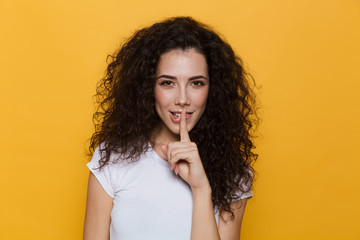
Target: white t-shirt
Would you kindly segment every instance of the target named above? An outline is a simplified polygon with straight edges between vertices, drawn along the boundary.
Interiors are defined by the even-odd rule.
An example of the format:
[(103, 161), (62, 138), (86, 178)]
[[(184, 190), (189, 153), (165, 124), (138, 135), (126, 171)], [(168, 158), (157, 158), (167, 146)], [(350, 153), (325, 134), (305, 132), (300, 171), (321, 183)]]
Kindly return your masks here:
[[(191, 235), (192, 210), (193, 206), (192, 192), (189, 186), (179, 175), (175, 175), (170, 169), (168, 162), (160, 158), (152, 148), (142, 155), (140, 159), (136, 162), (132, 163), (121, 162), (111, 163), (111, 161), (100, 170), (95, 169), (99, 166), (100, 153), (97, 147), (94, 153), (92, 160), (87, 164), (88, 167), (98, 180), (104, 189), (114, 200), (111, 214), (110, 237), (111, 240), (142, 240), (146, 239), (151, 240), (189, 240)], [(252, 191), (243, 194), (241, 198), (247, 198), (252, 196)], [(218, 224), (218, 213), (216, 210), (215, 215), (216, 221)]]

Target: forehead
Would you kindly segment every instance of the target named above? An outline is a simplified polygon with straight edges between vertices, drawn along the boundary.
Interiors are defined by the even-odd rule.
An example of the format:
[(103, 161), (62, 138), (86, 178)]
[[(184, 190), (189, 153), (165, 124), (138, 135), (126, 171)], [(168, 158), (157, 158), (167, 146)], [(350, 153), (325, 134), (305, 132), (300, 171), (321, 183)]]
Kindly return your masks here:
[(157, 68), (157, 74), (170, 74), (168, 75), (175, 74), (199, 74), (208, 75), (208, 68), (205, 56), (193, 48), (185, 50), (177, 49), (172, 50), (161, 55)]

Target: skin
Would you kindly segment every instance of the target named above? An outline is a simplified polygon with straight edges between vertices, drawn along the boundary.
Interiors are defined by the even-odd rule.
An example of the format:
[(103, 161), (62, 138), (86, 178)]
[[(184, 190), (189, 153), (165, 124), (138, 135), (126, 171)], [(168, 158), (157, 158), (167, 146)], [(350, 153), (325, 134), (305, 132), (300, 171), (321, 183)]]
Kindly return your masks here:
[[(246, 204), (246, 198), (230, 204), (236, 217), (230, 222), (230, 215), (220, 210), (220, 214), (226, 221), (219, 217), (219, 225), (217, 227), (211, 199), (211, 188), (202, 163), (196, 144), (190, 140), (189, 133), (201, 117), (206, 107), (206, 102), (209, 89), (209, 81), (207, 64), (204, 56), (194, 49), (184, 50), (173, 50), (162, 55), (157, 68), (157, 78), (155, 88), (155, 107), (161, 121), (154, 133), (152, 138), (154, 151), (165, 160), (169, 162), (169, 167), (185, 181), (190, 185), (193, 196), (193, 208), (191, 240), (207, 239), (239, 240), (242, 220)], [(110, 217), (113, 200), (104, 190), (93, 174), (90, 172), (84, 231), (84, 239), (109, 239)], [(171, 117), (171, 112), (181, 112), (180, 118)]]
[(192, 49), (184, 51), (180, 50), (173, 50), (165, 53), (160, 57), (156, 73), (156, 82), (154, 90), (155, 98), (155, 107), (158, 115), (162, 121), (160, 122), (157, 130), (154, 134), (155, 141), (169, 142), (178, 141), (180, 132), (179, 128), (180, 118), (175, 118), (170, 112), (175, 112), (179, 114), (186, 108), (188, 113), (186, 126), (189, 131), (193, 128), (200, 118), (206, 108), (206, 104), (209, 88), (209, 80), (207, 63), (203, 55)]

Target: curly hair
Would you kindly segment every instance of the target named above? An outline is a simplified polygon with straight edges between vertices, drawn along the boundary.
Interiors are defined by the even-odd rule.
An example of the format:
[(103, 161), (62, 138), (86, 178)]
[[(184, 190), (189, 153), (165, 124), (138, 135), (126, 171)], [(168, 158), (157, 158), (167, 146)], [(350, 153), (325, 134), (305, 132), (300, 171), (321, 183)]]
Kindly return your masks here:
[(98, 150), (105, 153), (99, 162), (101, 168), (109, 162), (111, 153), (116, 153), (124, 160), (137, 161), (142, 153), (148, 150), (152, 132), (160, 120), (155, 109), (154, 91), (156, 75), (156, 69), (161, 55), (175, 49), (187, 50), (193, 48), (205, 56), (208, 66), (210, 87), (205, 110), (201, 118), (189, 134), (192, 141), (196, 143), (208, 178), (212, 189), (212, 195), (213, 207), (220, 208), (228, 212), (234, 217), (230, 203), (240, 198), (241, 194), (251, 189), (253, 180), (253, 164), (258, 156), (253, 151), (254, 147), (252, 134), (257, 122), (255, 95), (250, 80), (255, 84), (252, 77), (244, 69), (242, 59), (235, 54), (230, 45), (226, 42), (210, 27), (189, 17), (175, 17), (159, 22), (135, 32), (114, 56), (108, 56), (109, 63), (105, 77), (98, 83), (96, 96), (98, 107), (93, 116), (95, 132), (90, 139), (89, 156), (91, 156), (98, 145), (102, 144), (104, 147)]

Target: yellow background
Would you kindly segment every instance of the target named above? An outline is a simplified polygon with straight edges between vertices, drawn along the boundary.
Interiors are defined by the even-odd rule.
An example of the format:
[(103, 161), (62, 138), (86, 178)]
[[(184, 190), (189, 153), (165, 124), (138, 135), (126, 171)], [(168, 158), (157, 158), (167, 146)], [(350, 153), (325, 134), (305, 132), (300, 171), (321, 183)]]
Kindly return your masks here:
[(91, 118), (94, 108), (92, 99), (96, 83), (104, 73), (106, 56), (117, 48), (122, 40), (132, 34), (134, 30), (170, 16), (179, 15), (190, 15), (215, 27), (244, 59), (247, 67), (261, 87), (258, 94), (262, 105), (262, 124), (259, 130), (261, 136), (256, 140), (260, 157), (256, 165), (258, 173), (254, 191), (255, 197), (249, 201), (243, 224), (242, 239), (360, 239), (360, 178), (359, 128), (360, 118), (360, 4), (359, 0), (295, 1), (280, 0), (228, 1), (165, 1), (161, 0), (145, 1), (107, 1), (38, 0), (32, 1), (0, 0), (0, 56), (1, 102), (0, 135), (1, 157), (0, 239), (81, 239), (84, 216), (88, 170), (86, 166), (85, 145), (93, 130)]

